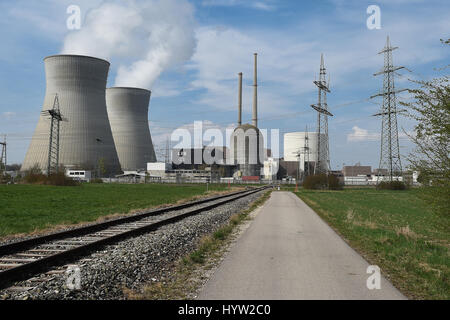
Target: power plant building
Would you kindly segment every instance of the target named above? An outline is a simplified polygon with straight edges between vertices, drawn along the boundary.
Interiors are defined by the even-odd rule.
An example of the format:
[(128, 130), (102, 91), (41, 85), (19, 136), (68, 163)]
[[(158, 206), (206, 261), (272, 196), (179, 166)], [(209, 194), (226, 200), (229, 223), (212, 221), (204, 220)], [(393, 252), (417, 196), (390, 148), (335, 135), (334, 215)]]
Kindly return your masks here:
[(148, 90), (137, 88), (113, 87), (106, 90), (106, 100), (107, 110), (115, 145), (122, 170), (126, 172), (142, 171), (146, 170), (147, 163), (156, 162), (156, 157), (149, 128), (148, 118), (148, 114), (151, 92)]
[[(105, 98), (106, 83), (110, 64), (104, 60), (92, 57), (73, 55), (56, 55), (45, 58), (46, 92), (43, 107), (43, 111), (52, 109), (57, 95), (60, 111), (64, 121), (60, 122), (59, 145), (59, 164), (69, 168), (81, 168), (87, 170), (99, 168), (100, 162), (105, 174), (121, 173), (120, 166), (108, 117)], [(50, 120), (46, 116), (41, 114), (22, 167), (22, 172), (37, 165), (40, 169), (45, 170), (48, 164), (48, 158), (50, 127)]]
[(230, 146), (231, 156), (234, 161), (234, 164), (238, 166), (238, 176), (244, 177), (260, 177), (262, 173), (261, 170), (265, 159), (265, 155), (263, 135), (258, 128), (257, 117), (257, 55), (255, 52), (254, 57), (254, 92), (253, 101), (252, 124), (242, 124), (242, 73), (239, 73), (238, 110), (238, 126), (234, 131), (231, 136)]

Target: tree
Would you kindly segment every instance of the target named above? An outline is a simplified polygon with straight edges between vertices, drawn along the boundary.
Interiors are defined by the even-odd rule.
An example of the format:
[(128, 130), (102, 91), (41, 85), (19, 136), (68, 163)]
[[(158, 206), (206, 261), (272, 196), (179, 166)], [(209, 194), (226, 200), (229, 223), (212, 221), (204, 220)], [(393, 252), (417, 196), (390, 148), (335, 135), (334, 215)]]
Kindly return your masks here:
[(106, 163), (104, 158), (100, 158), (98, 162), (98, 177), (103, 177), (106, 173)]
[(12, 165), (7, 165), (6, 168), (7, 171), (19, 171), (21, 167), (21, 164), (10, 164)]
[[(450, 96), (449, 75), (444, 75), (443, 77), (427, 80), (411, 81), (419, 85), (419, 88), (408, 91), (413, 94), (414, 100), (410, 103), (400, 103), (408, 108), (408, 115), (417, 122), (414, 128), (414, 134), (407, 134), (416, 146), (414, 153), (409, 156), (409, 160), (411, 168), (420, 172), (420, 179), (423, 184), (430, 192), (430, 198), (435, 205), (440, 209), (448, 211), (449, 206), (448, 199), (450, 192), (450, 160), (449, 156), (450, 132)], [(443, 44), (450, 45), (450, 40), (442, 41)], [(449, 65), (443, 68), (443, 70), (448, 70)]]

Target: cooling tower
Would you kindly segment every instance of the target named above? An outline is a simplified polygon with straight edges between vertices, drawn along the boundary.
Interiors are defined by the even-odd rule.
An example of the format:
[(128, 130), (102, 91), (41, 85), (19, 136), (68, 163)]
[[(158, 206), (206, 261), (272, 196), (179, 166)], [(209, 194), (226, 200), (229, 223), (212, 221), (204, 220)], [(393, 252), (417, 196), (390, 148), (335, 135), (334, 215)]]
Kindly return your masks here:
[(106, 89), (106, 95), (107, 109), (113, 136), (121, 167), (123, 171), (130, 171), (145, 170), (148, 162), (156, 162), (156, 157), (150, 133), (148, 121), (148, 116), (149, 104), (151, 92), (145, 89), (133, 88), (114, 87)]
[[(46, 77), (46, 92), (43, 106), (43, 110), (52, 109), (56, 94), (58, 95), (60, 110), (64, 121), (60, 123), (60, 139), (59, 164), (68, 167), (79, 168), (87, 170), (97, 170), (101, 174), (108, 174), (120, 173), (120, 166), (112, 135), (106, 107), (105, 92), (110, 62), (93, 57), (72, 55), (56, 55), (44, 58)], [(37, 165), (43, 170), (47, 169), (50, 126), (50, 120), (46, 115), (41, 115), (21, 169), (26, 170)]]

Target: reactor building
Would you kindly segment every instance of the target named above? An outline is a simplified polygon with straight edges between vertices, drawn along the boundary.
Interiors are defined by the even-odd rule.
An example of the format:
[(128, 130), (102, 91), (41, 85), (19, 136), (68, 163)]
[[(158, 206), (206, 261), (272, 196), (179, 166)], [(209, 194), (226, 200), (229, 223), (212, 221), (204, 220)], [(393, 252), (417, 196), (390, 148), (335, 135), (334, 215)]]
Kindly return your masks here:
[(106, 100), (107, 110), (113, 137), (122, 171), (126, 172), (146, 171), (147, 163), (156, 162), (156, 157), (149, 128), (148, 118), (148, 114), (151, 92), (148, 90), (137, 88), (113, 87), (106, 90)]
[[(59, 137), (59, 164), (67, 168), (82, 168), (86, 170), (93, 170), (98, 169), (101, 163), (103, 174), (113, 174), (122, 172), (114, 142), (106, 106), (105, 95), (107, 79), (110, 63), (104, 60), (94, 57), (74, 55), (53, 55), (45, 58), (46, 90), (42, 111), (53, 109), (56, 96), (59, 101), (59, 108), (63, 120), (60, 124)], [(25, 171), (37, 165), (42, 171), (47, 169), (48, 161), (50, 126), (50, 121), (46, 115), (41, 113), (21, 170)]]
[(231, 136), (230, 147), (231, 156), (238, 169), (237, 174), (239, 176), (244, 180), (249, 179), (258, 179), (261, 175), (261, 170), (265, 158), (264, 149), (264, 142), (262, 134), (258, 128), (257, 119), (257, 55), (255, 52), (254, 57), (254, 85), (252, 124), (242, 124), (242, 73), (239, 73), (238, 111), (238, 125), (233, 132)]

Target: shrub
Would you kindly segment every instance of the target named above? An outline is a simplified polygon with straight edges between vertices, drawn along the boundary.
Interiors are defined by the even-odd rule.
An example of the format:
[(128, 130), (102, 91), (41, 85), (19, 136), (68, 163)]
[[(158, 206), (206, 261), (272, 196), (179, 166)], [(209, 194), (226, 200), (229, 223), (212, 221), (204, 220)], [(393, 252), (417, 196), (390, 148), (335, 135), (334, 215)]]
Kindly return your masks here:
[(65, 176), (64, 172), (62, 171), (52, 174), (48, 176), (42, 173), (42, 171), (36, 166), (26, 171), (23, 179), (24, 183), (31, 184), (53, 185), (56, 186), (76, 186), (80, 184), (77, 181)]
[(103, 180), (100, 178), (93, 178), (95, 179), (91, 179), (90, 182), (91, 183), (98, 184), (103, 183)]
[(46, 180), (47, 180), (47, 176), (43, 174), (41, 170), (38, 166), (35, 166), (26, 171), (24, 176), (23, 181), (28, 184), (45, 184)]
[(306, 189), (327, 189), (327, 175), (325, 174), (318, 174), (316, 175), (311, 175), (307, 176), (303, 183), (303, 187)]
[(404, 182), (400, 181), (391, 181), (387, 182), (383, 181), (377, 185), (377, 189), (384, 190), (405, 190), (407, 189), (407, 185)]
[(0, 184), (6, 184), (10, 182), (11, 182), (12, 179), (11, 176), (5, 173), (1, 173), (0, 171)]
[(66, 176), (64, 172), (59, 172), (50, 175), (46, 177), (47, 179), (45, 184), (57, 186), (76, 186), (80, 183)]
[(328, 189), (331, 190), (342, 190), (343, 188), (343, 186), (341, 182), (340, 182), (338, 177), (334, 175), (328, 175)]
[(315, 175), (311, 175), (306, 177), (305, 181), (303, 183), (303, 187), (306, 189), (319, 189), (326, 190), (324, 189), (334, 190), (338, 190), (342, 189), (342, 185), (339, 180), (335, 175), (317, 174)]

